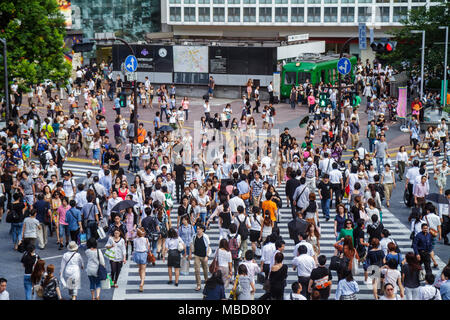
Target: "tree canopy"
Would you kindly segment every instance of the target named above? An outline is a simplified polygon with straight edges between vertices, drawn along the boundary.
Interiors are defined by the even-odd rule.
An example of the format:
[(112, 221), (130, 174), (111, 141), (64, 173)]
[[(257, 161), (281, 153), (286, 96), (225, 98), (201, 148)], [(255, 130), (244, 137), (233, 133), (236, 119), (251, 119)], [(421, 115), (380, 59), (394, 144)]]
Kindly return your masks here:
[[(66, 32), (64, 19), (60, 11), (56, 0), (0, 0), (0, 38), (5, 38), (7, 42), (8, 74), (9, 81), (18, 80), (20, 86), (24, 88), (30, 83), (34, 84), (42, 82), (47, 78), (55, 82), (62, 82), (69, 77), (71, 66), (64, 58), (63, 46)], [(3, 80), (0, 84), (3, 92)], [(3, 78), (3, 71), (0, 76)]]
[(401, 21), (405, 25), (401, 28), (390, 32), (397, 44), (396, 48), (392, 53), (381, 55), (382, 59), (397, 67), (406, 62), (408, 66), (406, 69), (410, 72), (420, 72), (421, 59), (422, 33), (414, 34), (410, 32), (413, 30), (425, 30), (425, 72), (427, 77), (436, 78), (442, 78), (444, 68), (445, 30), (439, 29), (440, 26), (449, 26), (450, 22), (450, 4), (442, 1), (440, 4), (426, 8), (426, 6), (418, 7), (410, 11), (407, 18)]

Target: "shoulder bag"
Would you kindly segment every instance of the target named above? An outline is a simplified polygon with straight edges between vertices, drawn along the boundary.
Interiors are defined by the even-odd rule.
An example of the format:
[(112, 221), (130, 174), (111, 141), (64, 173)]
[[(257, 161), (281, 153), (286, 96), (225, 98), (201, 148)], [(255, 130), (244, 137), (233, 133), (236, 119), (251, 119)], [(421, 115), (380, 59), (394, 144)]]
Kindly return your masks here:
[(216, 253), (213, 260), (212, 261), (209, 267), (209, 272), (212, 274), (216, 272), (219, 268), (218, 257), (218, 253), (220, 249), (217, 249)]
[(100, 281), (108, 279), (107, 278), (107, 271), (105, 267), (105, 266), (100, 263), (100, 256), (98, 248), (97, 251), (97, 255), (99, 263), (97, 274), (97, 278), (98, 277)]
[[(429, 231), (432, 236), (433, 237), (437, 237), (438, 233), (438, 231), (430, 227), (429, 230)], [(427, 216), (425, 216), (425, 218), (427, 222), (428, 226), (430, 226), (430, 224), (429, 224)]]

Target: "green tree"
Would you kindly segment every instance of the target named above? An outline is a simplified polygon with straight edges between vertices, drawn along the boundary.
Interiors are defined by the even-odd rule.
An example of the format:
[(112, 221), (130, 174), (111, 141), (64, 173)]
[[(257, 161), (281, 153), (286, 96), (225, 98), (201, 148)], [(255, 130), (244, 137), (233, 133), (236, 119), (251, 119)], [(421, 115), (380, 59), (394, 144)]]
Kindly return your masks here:
[(404, 26), (402, 28), (393, 30), (389, 32), (397, 43), (396, 49), (392, 53), (380, 55), (380, 58), (398, 68), (402, 63), (406, 62), (409, 66), (405, 69), (410, 72), (420, 72), (421, 56), (422, 34), (414, 34), (410, 32), (413, 30), (425, 30), (425, 72), (428, 77), (439, 78), (443, 78), (444, 62), (444, 45), (442, 44), (445, 40), (445, 30), (439, 29), (439, 26), (449, 26), (450, 18), (450, 3), (441, 2), (440, 4), (431, 7), (427, 10), (425, 6), (417, 7), (409, 12), (407, 18), (401, 21)]
[[(18, 80), (21, 88), (26, 90), (27, 85), (40, 83), (45, 79), (49, 79), (55, 82), (63, 83), (70, 76), (71, 65), (65, 61), (63, 52), (64, 38), (66, 33), (64, 19), (60, 11), (56, 0), (0, 0), (0, 37), (7, 39), (8, 49), (8, 78), (10, 82), (14, 79)], [(3, 93), (3, 79), (0, 84)], [(3, 71), (0, 76), (3, 78)]]

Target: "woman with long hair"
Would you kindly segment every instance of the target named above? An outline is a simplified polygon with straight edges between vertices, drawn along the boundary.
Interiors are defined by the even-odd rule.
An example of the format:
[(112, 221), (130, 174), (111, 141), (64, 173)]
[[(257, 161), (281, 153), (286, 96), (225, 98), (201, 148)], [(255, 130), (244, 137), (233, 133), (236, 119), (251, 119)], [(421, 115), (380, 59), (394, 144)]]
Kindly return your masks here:
[(305, 240), (312, 245), (315, 255), (317, 258), (320, 254), (320, 234), (314, 223), (309, 223), (306, 230), (306, 236), (307, 236)]
[(225, 293), (224, 283), (222, 279), (223, 278), (221, 270), (218, 270), (212, 274), (211, 277), (206, 280), (205, 285), (203, 291), (203, 300), (226, 300)]
[(55, 266), (51, 264), (47, 266), (47, 272), (45, 278), (40, 281), (41, 285), (43, 289), (43, 299), (46, 300), (62, 300), (62, 298), (58, 279), (54, 276)]
[(111, 271), (111, 279), (114, 283), (113, 288), (118, 288), (117, 283), (120, 273), (122, 267), (126, 262), (126, 248), (125, 243), (124, 236), (119, 228), (114, 228), (113, 235), (109, 237), (105, 247), (110, 253), (110, 255), (105, 254), (110, 261)]
[(405, 289), (405, 296), (406, 300), (418, 300), (420, 283), (419, 275), (422, 268), (420, 263), (417, 259), (416, 255), (412, 252), (408, 252), (405, 256), (406, 263), (402, 266), (401, 270), (402, 274), (402, 282)]
[(160, 231), (160, 237), (157, 244), (157, 259), (159, 260), (161, 257), (161, 251), (162, 253), (164, 246), (165, 248), (165, 243), (168, 236), (169, 225), (168, 221), (168, 217), (163, 207), (159, 207), (156, 209), (157, 215), (157, 221)]
[(90, 144), (88, 148), (92, 150), (93, 154), (93, 158), (92, 163), (93, 165), (100, 164), (100, 153), (102, 140), (99, 132), (95, 132), (93, 136), (93, 140)]
[(143, 290), (145, 279), (145, 274), (147, 263), (147, 254), (150, 250), (150, 244), (145, 232), (144, 228), (137, 228), (137, 238), (134, 239), (133, 244), (134, 249), (133, 256), (133, 260), (138, 266), (139, 273), (140, 279), (139, 292), (143, 292)]
[(37, 300), (38, 294), (38, 288), (40, 285), (45, 273), (45, 260), (39, 259), (36, 263), (31, 274), (31, 280), (32, 288), (33, 300)]
[(232, 259), (231, 252), (230, 252), (227, 239), (223, 238), (224, 239), (221, 239), (219, 243), (219, 247), (216, 252), (217, 261), (218, 261), (219, 270), (221, 271), (222, 275), (222, 280), (224, 284), (225, 290), (228, 286), (231, 278), (233, 274)]
[(288, 274), (288, 266), (285, 264), (283, 264), (284, 255), (280, 252), (277, 252), (274, 257), (274, 264), (271, 269), (268, 277), (270, 286), (270, 291), (269, 289), (270, 295), (272, 300), (283, 300), (284, 294), (284, 289), (286, 285), (286, 281)]
[(257, 245), (259, 242), (261, 232), (264, 221), (260, 214), (260, 208), (256, 206), (252, 206), (252, 212), (253, 214), (254, 215), (250, 216), (250, 221), (251, 227), (249, 231), (250, 233), (250, 239), (253, 253), (254, 252), (256, 252)]
[[(347, 270), (352, 271), (352, 270), (356, 270), (357, 266), (358, 265), (353, 265), (358, 263), (360, 259), (358, 254), (354, 246), (352, 237), (347, 235), (341, 240), (335, 243), (334, 246), (338, 251), (339, 253), (343, 253), (344, 257), (346, 257), (349, 261)], [(338, 276), (339, 280), (341, 279), (339, 273)]]
[(274, 225), (274, 220), (273, 222), (270, 216), (270, 213), (267, 209), (264, 215), (263, 222), (263, 223), (260, 234), (259, 241), (261, 242), (265, 242), (266, 238), (270, 235), (272, 234), (272, 232)]
[(343, 270), (340, 276), (340, 280), (337, 287), (335, 295), (335, 300), (357, 300), (356, 292), (357, 293), (359, 292), (359, 288), (358, 284), (356, 280), (354, 280), (352, 272), (351, 272), (347, 270)]
[(136, 238), (137, 234), (138, 220), (138, 216), (135, 212), (134, 208), (131, 207), (126, 210), (126, 212), (124, 215), (124, 222), (126, 226), (127, 233), (125, 238), (126, 240), (126, 251), (128, 251), (128, 246), (131, 245), (131, 249), (133, 252), (133, 240)]

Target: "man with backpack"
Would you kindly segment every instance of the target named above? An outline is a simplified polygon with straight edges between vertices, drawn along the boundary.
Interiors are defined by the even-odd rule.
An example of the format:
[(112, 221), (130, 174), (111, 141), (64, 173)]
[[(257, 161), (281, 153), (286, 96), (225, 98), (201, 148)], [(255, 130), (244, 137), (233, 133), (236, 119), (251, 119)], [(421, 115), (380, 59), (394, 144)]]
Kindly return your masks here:
[(251, 224), (245, 211), (244, 207), (240, 206), (237, 207), (238, 215), (235, 217), (234, 222), (238, 227), (238, 233), (241, 237), (241, 243), (240, 248), (242, 252), (246, 252), (247, 250), (247, 240), (249, 237), (249, 229), (251, 228)]
[(236, 276), (241, 256), (240, 251), (241, 241), (241, 237), (237, 232), (237, 226), (235, 223), (231, 223), (229, 229), (230, 232), (227, 236), (228, 244), (231, 255), (232, 256), (234, 273), (234, 277)]
[(302, 218), (302, 214), (301, 211), (297, 211), (297, 216), (292, 220), (288, 223), (288, 228), (290, 239), (292, 239), (293, 240), (296, 245), (300, 242), (299, 237), (299, 235), (305, 233), (308, 225), (308, 222)]

